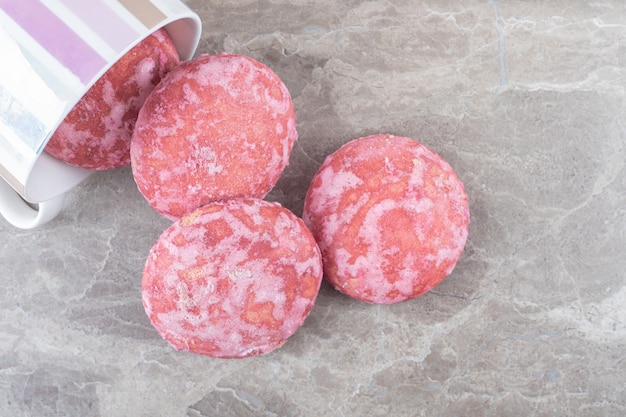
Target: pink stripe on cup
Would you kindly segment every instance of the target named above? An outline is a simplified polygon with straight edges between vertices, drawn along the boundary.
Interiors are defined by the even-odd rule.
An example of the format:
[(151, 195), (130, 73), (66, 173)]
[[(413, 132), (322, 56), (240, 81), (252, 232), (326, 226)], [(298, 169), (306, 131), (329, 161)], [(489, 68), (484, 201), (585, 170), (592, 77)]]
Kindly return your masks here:
[(141, 35), (125, 21), (109, 6), (102, 0), (60, 0), (65, 5), (85, 23), (103, 40), (117, 52), (120, 53), (130, 46)]
[(49, 9), (38, 0), (0, 0), (0, 8), (19, 25), (36, 41), (49, 52), (52, 56), (73, 73), (85, 84), (89, 83), (108, 62), (85, 42)]

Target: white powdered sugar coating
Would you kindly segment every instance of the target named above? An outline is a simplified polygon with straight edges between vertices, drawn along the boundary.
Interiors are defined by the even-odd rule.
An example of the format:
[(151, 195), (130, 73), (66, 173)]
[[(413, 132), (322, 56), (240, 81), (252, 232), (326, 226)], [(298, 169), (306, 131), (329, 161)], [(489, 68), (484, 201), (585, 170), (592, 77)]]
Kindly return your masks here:
[(241, 357), (268, 352), (278, 347), (301, 326), (312, 307), (322, 278), (321, 256), (314, 240), (302, 221), (278, 204), (254, 199), (245, 199), (216, 203), (195, 211), (174, 224), (164, 232), (151, 251), (144, 270), (143, 287), (144, 307), (154, 326), (175, 348), (218, 357)]
[(350, 142), (326, 159), (314, 177), (306, 197), (303, 218), (316, 238), (324, 258), (326, 276), (337, 289), (358, 299), (373, 303), (393, 303), (413, 298), (430, 290), (451, 273), (463, 250), (468, 235), (469, 211), (465, 190), (450, 165), (425, 146), (411, 139), (387, 135), (375, 135)]
[(157, 57), (143, 58), (128, 75), (126, 80), (123, 85), (132, 86), (131, 88), (126, 88), (125, 91), (134, 91), (134, 95), (116, 96), (116, 92), (121, 86), (114, 86), (111, 82), (107, 80), (102, 91), (102, 96), (98, 98), (102, 100), (110, 107), (110, 113), (103, 117), (103, 121), (105, 129), (105, 134), (100, 140), (103, 147), (108, 148), (113, 146), (116, 141), (122, 138), (129, 142), (136, 119), (134, 118), (124, 118), (130, 109), (134, 109), (137, 113), (147, 97), (154, 87), (153, 81), (159, 70)]

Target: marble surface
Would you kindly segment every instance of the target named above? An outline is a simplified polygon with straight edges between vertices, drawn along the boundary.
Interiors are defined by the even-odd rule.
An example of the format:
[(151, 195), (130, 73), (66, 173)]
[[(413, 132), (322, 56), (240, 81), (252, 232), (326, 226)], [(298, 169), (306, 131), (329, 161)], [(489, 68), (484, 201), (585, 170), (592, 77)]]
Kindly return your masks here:
[(32, 231), (17, 230), (0, 218), (0, 416), (24, 416), (346, 416), (626, 416), (626, 271), (626, 4), (622, 0), (586, 2), (570, 0), (545, 1), (331, 0), (189, 0), (188, 5), (202, 17), (204, 29), (198, 53), (232, 52), (248, 55), (269, 65), (282, 77), (294, 97), (300, 137), (287, 170), (269, 197), (300, 214), (308, 182), (324, 157), (348, 140), (372, 133), (391, 133), (418, 138), (449, 161), (467, 187), (472, 219), (467, 247), (454, 272), (429, 295), (393, 306), (368, 305), (349, 299), (324, 284), (308, 321), (281, 349), (264, 356), (239, 360), (220, 360), (174, 351), (152, 328), (141, 306), (140, 275), (147, 252), (169, 222), (152, 211), (137, 191), (129, 168), (94, 174), (68, 195), (63, 213), (51, 223)]

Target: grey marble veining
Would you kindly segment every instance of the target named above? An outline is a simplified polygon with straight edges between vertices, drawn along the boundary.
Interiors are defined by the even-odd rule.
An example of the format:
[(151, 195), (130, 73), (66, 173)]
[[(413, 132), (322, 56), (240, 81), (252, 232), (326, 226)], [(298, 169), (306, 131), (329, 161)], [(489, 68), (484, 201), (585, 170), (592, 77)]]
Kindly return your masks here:
[(351, 300), (324, 284), (308, 321), (281, 349), (264, 356), (238, 360), (219, 360), (174, 351), (152, 328), (141, 306), (141, 272), (147, 252), (169, 222), (154, 212), (137, 191), (129, 168), (94, 174), (68, 195), (62, 215), (38, 230), (22, 231), (0, 222), (0, 416), (34, 416), (238, 416), (625, 416), (626, 408), (626, 16), (624, 1), (421, 1), (401, 0), (343, 1), (212, 1), (190, 0), (186, 3), (202, 17), (204, 29), (198, 53), (239, 52), (266, 63), (282, 77), (293, 95), (300, 137), (283, 177), (269, 196), (300, 215), (307, 185), (324, 157), (350, 139), (373, 133), (391, 133), (418, 138), (449, 161), (467, 188), (472, 219), (467, 247), (453, 274), (424, 297), (392, 306), (374, 306)]

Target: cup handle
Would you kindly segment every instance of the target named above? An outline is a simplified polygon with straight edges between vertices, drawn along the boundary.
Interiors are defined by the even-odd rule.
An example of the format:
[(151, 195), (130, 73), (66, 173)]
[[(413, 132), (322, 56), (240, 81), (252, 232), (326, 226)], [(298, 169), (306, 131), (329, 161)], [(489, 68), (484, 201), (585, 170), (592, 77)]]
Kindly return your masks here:
[(0, 178), (0, 214), (10, 223), (17, 228), (26, 229), (32, 229), (48, 222), (57, 216), (61, 210), (63, 205), (64, 195), (62, 194), (49, 200), (39, 203), (37, 209), (32, 208), (10, 185)]

